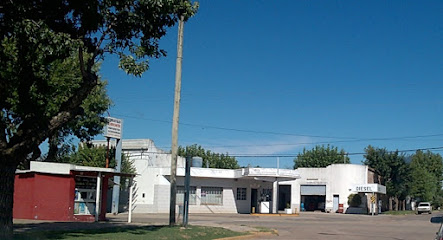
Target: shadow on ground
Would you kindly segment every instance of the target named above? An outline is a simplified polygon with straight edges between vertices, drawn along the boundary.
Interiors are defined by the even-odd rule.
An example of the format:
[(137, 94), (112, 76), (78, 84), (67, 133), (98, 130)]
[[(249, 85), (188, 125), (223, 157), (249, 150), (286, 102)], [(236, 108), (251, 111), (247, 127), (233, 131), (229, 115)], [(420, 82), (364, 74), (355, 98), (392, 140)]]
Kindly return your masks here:
[[(107, 234), (125, 234), (128, 236), (144, 235), (151, 232), (155, 232), (167, 227), (169, 226), (112, 226), (110, 223), (109, 226), (102, 226), (98, 227), (93, 224), (85, 224), (82, 228), (78, 223), (74, 223), (76, 228), (81, 228), (81, 230), (77, 229), (72, 229), (75, 227), (69, 227), (70, 223), (40, 223), (38, 224), (20, 224), (19, 226), (15, 226), (16, 230), (15, 229), (14, 239), (55, 239), (78, 238), (82, 238), (87, 237), (92, 239), (96, 236)], [(45, 230), (46, 228), (56, 229), (58, 230)], [(56, 228), (58, 224), (60, 228)]]

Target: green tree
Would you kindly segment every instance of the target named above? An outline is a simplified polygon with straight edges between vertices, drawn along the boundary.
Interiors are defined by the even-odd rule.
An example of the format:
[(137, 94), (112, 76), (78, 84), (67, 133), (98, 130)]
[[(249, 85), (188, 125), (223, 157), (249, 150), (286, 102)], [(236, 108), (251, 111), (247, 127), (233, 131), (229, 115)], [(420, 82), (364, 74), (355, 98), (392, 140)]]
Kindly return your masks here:
[(437, 189), (436, 188), (436, 183), (435, 185), (436, 180), (435, 176), (424, 168), (413, 168), (411, 171), (411, 176), (412, 180), (410, 190), (410, 194), (417, 200), (421, 202), (422, 201), (427, 201), (431, 202), (433, 199), (435, 195)]
[(410, 165), (411, 173), (411, 189), (410, 194), (418, 200), (423, 201), (432, 201), (435, 207), (439, 207), (440, 205), (442, 195), (441, 194), (441, 190), (442, 186), (441, 182), (443, 179), (442, 175), (443, 173), (443, 160), (441, 155), (432, 153), (431, 151), (424, 152), (419, 150), (411, 156), (411, 161)]
[[(93, 137), (101, 132), (106, 123), (106, 119), (102, 115), (107, 111), (111, 105), (111, 100), (108, 96), (106, 90), (107, 82), (103, 81), (99, 78), (97, 86), (93, 88), (91, 92), (83, 102), (81, 106), (83, 113), (74, 118), (48, 138), (48, 143), (49, 147), (48, 152), (44, 157), (44, 161), (59, 161), (58, 158), (63, 157), (69, 152), (72, 138), (76, 137), (82, 142), (89, 142)], [(52, 104), (62, 104), (64, 95), (65, 97), (71, 91), (81, 82), (82, 77), (79, 68), (79, 62), (77, 57), (73, 56), (60, 64), (56, 64), (51, 70), (51, 83), (54, 85), (58, 84), (64, 87), (58, 90), (60, 92)], [(94, 68), (99, 69), (98, 65)]]
[(383, 178), (381, 184), (385, 185), (387, 189), (387, 194), (389, 198), (389, 210), (393, 210), (392, 203), (395, 200), (395, 210), (398, 210), (400, 200), (404, 202), (408, 192), (408, 184), (410, 177), (409, 167), (405, 160), (405, 155), (400, 155), (398, 151), (389, 151), (385, 148), (375, 148), (369, 145), (365, 150), (366, 154), (364, 155), (365, 159), (364, 164), (374, 169), (377, 174)]
[[(167, 28), (173, 26), (182, 15), (186, 20), (196, 12), (198, 6), (189, 1), (179, 0), (145, 0), (141, 1), (119, 0), (85, 1), (53, 1), (44, 0), (31, 2), (23, 1), (1, 1), (0, 6), (0, 127), (4, 130), (0, 131), (0, 239), (12, 239), (12, 220), (14, 177), (17, 166), (27, 159), (36, 158), (40, 153), (38, 146), (51, 136), (53, 136), (75, 118), (84, 114), (83, 104), (85, 100), (99, 83), (99, 77), (94, 67), (97, 62), (110, 54), (116, 54), (120, 59), (119, 67), (129, 74), (140, 76), (149, 68), (149, 59), (165, 56), (166, 52), (159, 47), (159, 41), (166, 33)], [(54, 72), (50, 69), (70, 59), (73, 55), (77, 56), (81, 80), (66, 93), (59, 95), (63, 87), (63, 82), (59, 85), (52, 82)]]
[(321, 146), (317, 145), (313, 149), (309, 150), (303, 149), (303, 152), (298, 154), (294, 161), (294, 169), (302, 167), (310, 167), (319, 168), (326, 167), (332, 164), (337, 163), (345, 163), (349, 164), (350, 160), (345, 151), (342, 149), (339, 151), (337, 147), (332, 147), (329, 145), (326, 146), (322, 145)]
[[(71, 163), (76, 165), (96, 167), (105, 167), (106, 163), (106, 159), (107, 149), (105, 146), (90, 146), (87, 144), (82, 144), (77, 151), (75, 151), (68, 156), (63, 158), (66, 163)], [(131, 173), (135, 175), (136, 171), (133, 160), (130, 160), (126, 154), (122, 153), (121, 158), (122, 161), (121, 170), (122, 173)], [(115, 151), (116, 151), (115, 147), (111, 147), (109, 153), (109, 167), (114, 168), (116, 164), (115, 155)]]
[(197, 157), (202, 157), (203, 161), (203, 166), (209, 165), (210, 168), (233, 169), (237, 169), (240, 168), (236, 159), (232, 157), (227, 154), (222, 154), (211, 152), (210, 150), (206, 150), (199, 145), (195, 144), (185, 147), (179, 146), (178, 151), (178, 155), (184, 157), (188, 156)]
[(349, 206), (354, 207), (358, 207), (360, 206), (362, 202), (361, 197), (359, 194), (350, 194), (348, 197), (348, 202), (347, 202)]

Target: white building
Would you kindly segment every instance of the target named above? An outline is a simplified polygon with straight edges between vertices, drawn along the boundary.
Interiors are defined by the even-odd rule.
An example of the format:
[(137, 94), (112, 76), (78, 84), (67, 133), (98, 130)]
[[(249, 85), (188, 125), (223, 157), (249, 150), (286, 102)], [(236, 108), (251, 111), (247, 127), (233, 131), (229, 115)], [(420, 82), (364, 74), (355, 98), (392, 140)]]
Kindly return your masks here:
[(317, 210), (329, 212), (337, 212), (339, 208), (339, 204), (343, 204), (343, 210), (345, 213), (348, 208), (348, 195), (353, 194), (360, 193), (361, 196), (365, 196), (364, 192), (368, 192), (367, 196), (362, 198), (362, 210), (366, 211), (369, 209), (364, 209), (368, 202), (368, 197), (372, 196), (372, 192), (377, 193), (385, 193), (385, 190), (359, 189), (355, 186), (366, 186), (370, 187), (379, 182), (379, 179), (369, 167), (365, 165), (349, 164), (333, 164), (323, 168), (297, 168), (301, 177), (295, 181), (281, 182), (280, 186), (286, 185), (291, 186), (293, 206), (298, 209), (308, 211), (313, 211)]
[[(375, 183), (379, 183), (374, 173), (367, 166), (354, 164), (334, 164), (324, 168), (300, 168), (295, 170), (268, 168), (217, 169), (211, 168), (191, 167), (191, 176), (190, 213), (239, 213), (264, 212), (270, 213), (290, 207), (293, 212), (319, 210), (329, 212), (336, 212), (342, 203), (344, 213), (348, 207), (347, 201), (350, 194), (359, 192), (354, 186)], [(123, 150), (134, 162), (138, 174), (135, 178), (136, 185), (135, 204), (134, 212), (143, 213), (168, 213), (170, 201), (170, 183), (169, 183), (171, 155), (155, 146), (153, 141), (148, 139), (130, 140), (124, 139), (122, 145)], [(184, 189), (185, 161), (184, 157), (178, 157), (177, 182), (177, 204), (183, 202)], [(94, 145), (105, 145), (106, 141), (94, 141)], [(369, 194), (364, 200), (362, 206), (367, 205)]]
[[(220, 169), (196, 167), (191, 167), (191, 180), (190, 184), (191, 190), (189, 211), (196, 213), (250, 213), (254, 207), (256, 212), (265, 212), (269, 213), (276, 212), (278, 200), (274, 201), (272, 196), (278, 196), (278, 182), (296, 179), (300, 177), (296, 170), (264, 168)], [(130, 140), (125, 139), (122, 143), (122, 149), (135, 164), (137, 175), (134, 180), (136, 184), (135, 204), (134, 213), (168, 213), (170, 201), (170, 185), (169, 181), (171, 156), (170, 154), (155, 147), (153, 141), (148, 139)], [(184, 157), (178, 157), (177, 164), (177, 204), (183, 202), (184, 189), (185, 161)], [(106, 145), (106, 141), (93, 141), (94, 145)]]

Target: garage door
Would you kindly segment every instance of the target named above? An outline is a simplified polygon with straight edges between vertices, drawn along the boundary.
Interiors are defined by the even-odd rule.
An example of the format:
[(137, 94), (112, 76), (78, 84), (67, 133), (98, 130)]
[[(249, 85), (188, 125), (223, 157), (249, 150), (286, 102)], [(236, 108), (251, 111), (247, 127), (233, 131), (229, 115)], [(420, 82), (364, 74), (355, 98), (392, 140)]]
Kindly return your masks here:
[(318, 195), (323, 196), (321, 195), (326, 195), (326, 185), (301, 185), (301, 195)]

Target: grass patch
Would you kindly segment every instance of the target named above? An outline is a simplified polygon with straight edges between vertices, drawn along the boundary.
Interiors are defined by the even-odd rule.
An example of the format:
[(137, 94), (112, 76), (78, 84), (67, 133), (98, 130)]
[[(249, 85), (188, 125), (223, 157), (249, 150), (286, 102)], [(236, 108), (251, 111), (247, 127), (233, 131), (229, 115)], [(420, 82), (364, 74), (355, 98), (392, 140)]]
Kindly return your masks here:
[(67, 231), (46, 231), (22, 233), (14, 235), (14, 239), (30, 239), (34, 240), (45, 239), (67, 239), (65, 240), (73, 239), (77, 240), (86, 239), (92, 239), (96, 240), (103, 239), (109, 240), (144, 239), (154, 239), (163, 240), (182, 239), (203, 240), (237, 236), (244, 235), (243, 233), (236, 232), (222, 228), (213, 227), (191, 226), (187, 228), (162, 226), (145, 226), (137, 227), (130, 226), (126, 227), (120, 227), (86, 230), (80, 230), (65, 232)]
[(258, 226), (254, 226), (255, 229), (257, 229), (257, 232), (269, 232), (275, 235), (278, 235), (277, 231), (273, 229), (265, 227)]
[(381, 214), (392, 215), (406, 215), (415, 214), (415, 211), (410, 210), (407, 210), (403, 211), (386, 211)]

